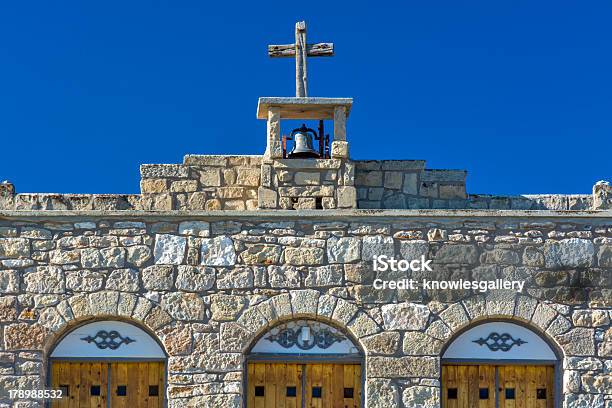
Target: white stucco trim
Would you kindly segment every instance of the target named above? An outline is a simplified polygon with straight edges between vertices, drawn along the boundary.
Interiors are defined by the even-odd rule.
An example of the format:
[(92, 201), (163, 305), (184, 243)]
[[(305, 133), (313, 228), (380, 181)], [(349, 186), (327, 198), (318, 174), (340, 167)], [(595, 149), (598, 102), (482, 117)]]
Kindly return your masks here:
[[(119, 321), (98, 321), (77, 327), (65, 336), (57, 345), (51, 354), (51, 358), (116, 359), (126, 358), (131, 359), (164, 359), (166, 355), (158, 343), (145, 331), (131, 324)], [(121, 335), (113, 341), (113, 345), (119, 344), (114, 350), (110, 347), (101, 348), (95, 343), (102, 343), (104, 347), (104, 341), (101, 336), (95, 337), (99, 333), (110, 333), (114, 331)]]

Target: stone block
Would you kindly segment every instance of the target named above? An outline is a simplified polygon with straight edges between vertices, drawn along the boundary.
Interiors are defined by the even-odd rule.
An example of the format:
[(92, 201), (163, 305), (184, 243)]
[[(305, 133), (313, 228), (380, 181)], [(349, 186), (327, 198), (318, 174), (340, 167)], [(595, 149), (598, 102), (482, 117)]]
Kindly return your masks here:
[(236, 254), (232, 239), (227, 236), (220, 236), (210, 239), (202, 239), (201, 250), (201, 265), (220, 266), (230, 266), (236, 264)]
[(173, 288), (174, 280), (174, 268), (170, 265), (152, 265), (142, 270), (142, 279), (144, 288), (148, 290), (170, 290)]
[(292, 265), (298, 266), (303, 265), (317, 265), (322, 264), (324, 260), (324, 256), (325, 252), (322, 248), (303, 248), (287, 247), (284, 252), (284, 257), (285, 263)]
[(335, 159), (347, 159), (349, 156), (349, 147), (348, 142), (344, 141), (334, 140), (336, 141), (332, 141), (331, 148), (331, 157)]
[(197, 191), (198, 187), (198, 181), (196, 180), (181, 180), (179, 181), (172, 181), (170, 188), (171, 193), (172, 192), (193, 192)]
[(295, 172), (293, 179), (295, 184), (300, 185), (319, 185), (321, 181), (321, 174), (318, 172)]
[(383, 321), (386, 330), (424, 330), (429, 320), (430, 311), (426, 306), (412, 303), (400, 303), (398, 304), (386, 304), (381, 307)]
[(184, 221), (179, 224), (178, 233), (182, 235), (187, 235), (201, 237), (208, 237), (210, 234), (210, 225), (208, 222), (200, 221)]
[(182, 263), (185, 257), (186, 241), (185, 237), (168, 234), (158, 234), (155, 236), (154, 259), (156, 264), (170, 264), (177, 265)]
[(341, 263), (339, 264), (349, 263), (360, 259), (361, 251), (361, 239), (354, 237), (341, 237), (343, 238), (333, 237), (327, 240), (327, 252), (328, 262), (333, 263)]
[(146, 193), (162, 193), (168, 191), (168, 180), (164, 179), (142, 179), (140, 183), (141, 187), (141, 193), (145, 194)]
[(383, 184), (383, 171), (365, 171), (359, 170), (359, 167), (357, 167), (355, 184), (358, 186), (377, 187), (381, 187)]
[(268, 188), (260, 187), (258, 189), (258, 207), (262, 209), (273, 209), (277, 207), (278, 199), (278, 195), (276, 191)]
[(402, 188), (403, 176), (403, 172), (391, 171), (386, 171), (384, 174), (384, 188), (398, 190)]
[(357, 193), (355, 187), (351, 186), (341, 186), (336, 189), (337, 207), (340, 208), (357, 208), (357, 197), (356, 199)]
[(243, 186), (258, 187), (260, 184), (260, 168), (256, 167), (251, 168), (238, 168), (237, 175), (236, 184)]
[(162, 303), (162, 308), (173, 318), (177, 320), (201, 320), (204, 318), (205, 308), (204, 303), (201, 297), (194, 293), (172, 292), (174, 293), (169, 293), (163, 296)]
[(588, 267), (593, 265), (595, 250), (592, 241), (586, 239), (572, 238), (557, 241), (549, 240), (545, 241), (544, 250), (545, 263), (547, 268), (567, 268)]
[(220, 169), (216, 168), (212, 168), (208, 169), (199, 171), (199, 180), (203, 188), (210, 187), (217, 187), (221, 186), (221, 174)]
[(370, 236), (364, 236), (362, 239), (362, 260), (370, 261), (374, 259), (374, 257), (381, 255), (385, 255), (389, 257), (393, 257), (395, 253), (395, 247), (393, 238), (388, 236), (378, 235), (374, 235)]
[(176, 280), (176, 289), (191, 292), (202, 292), (211, 289), (214, 285), (216, 277), (216, 272), (214, 268), (208, 267), (200, 267), (184, 265), (178, 265), (178, 272)]
[(398, 387), (388, 379), (368, 378), (366, 381), (366, 406), (369, 408), (394, 408), (400, 406)]
[(341, 265), (326, 265), (324, 266), (308, 268), (308, 272), (305, 277), (304, 281), (305, 287), (326, 287), (342, 285), (343, 273), (343, 269)]

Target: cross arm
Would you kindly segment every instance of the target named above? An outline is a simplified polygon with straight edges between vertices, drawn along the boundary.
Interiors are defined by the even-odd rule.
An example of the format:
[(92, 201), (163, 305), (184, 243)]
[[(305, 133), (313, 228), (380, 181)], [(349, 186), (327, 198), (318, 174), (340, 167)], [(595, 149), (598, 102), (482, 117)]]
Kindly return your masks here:
[[(316, 44), (307, 44), (307, 55), (312, 57), (321, 56), (334, 56), (334, 43), (318, 43)], [(268, 45), (268, 55), (271, 57), (295, 57), (295, 44), (289, 44), (285, 45)]]

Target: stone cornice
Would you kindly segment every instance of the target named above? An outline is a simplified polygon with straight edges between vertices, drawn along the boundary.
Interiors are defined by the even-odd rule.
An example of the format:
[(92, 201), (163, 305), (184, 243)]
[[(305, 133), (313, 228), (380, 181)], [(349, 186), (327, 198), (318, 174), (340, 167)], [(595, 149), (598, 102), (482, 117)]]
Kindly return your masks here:
[(318, 219), (330, 221), (352, 220), (356, 221), (381, 220), (387, 219), (397, 221), (408, 218), (432, 219), (457, 218), (471, 219), (488, 218), (519, 219), (561, 219), (568, 221), (575, 219), (586, 219), (601, 220), (605, 222), (612, 222), (612, 210), (574, 211), (532, 210), (432, 210), (428, 209), (416, 210), (368, 210), (281, 210), (229, 211), (225, 210), (213, 211), (155, 211), (121, 210), (112, 211), (96, 210), (58, 210), (48, 211), (42, 210), (0, 211), (0, 220), (39, 219), (88, 218), (107, 218), (168, 219), (213, 219), (220, 220), (281, 219), (291, 220), (310, 219)]

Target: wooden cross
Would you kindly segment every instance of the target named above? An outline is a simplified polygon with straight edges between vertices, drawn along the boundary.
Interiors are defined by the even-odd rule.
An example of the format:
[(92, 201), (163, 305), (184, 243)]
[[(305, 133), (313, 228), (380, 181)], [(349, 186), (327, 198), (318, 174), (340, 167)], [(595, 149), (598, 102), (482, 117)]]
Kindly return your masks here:
[(307, 88), (307, 57), (330, 56), (334, 56), (334, 47), (333, 43), (328, 43), (306, 44), (306, 23), (303, 21), (295, 23), (295, 43), (286, 45), (268, 45), (268, 53), (270, 57), (295, 57), (296, 63), (296, 97), (307, 97), (308, 93)]

